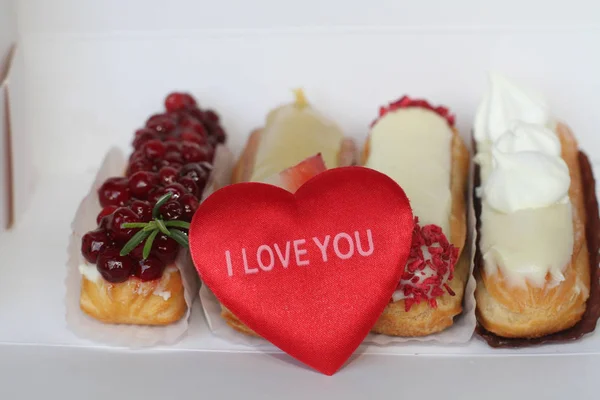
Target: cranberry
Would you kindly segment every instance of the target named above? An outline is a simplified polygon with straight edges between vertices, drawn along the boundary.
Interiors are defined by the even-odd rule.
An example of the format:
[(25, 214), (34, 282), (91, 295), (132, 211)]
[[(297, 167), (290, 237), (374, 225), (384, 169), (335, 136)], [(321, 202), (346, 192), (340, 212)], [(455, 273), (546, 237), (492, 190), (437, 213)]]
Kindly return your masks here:
[(141, 150), (137, 150), (132, 153), (129, 158), (129, 163), (135, 162), (138, 161), (144, 161), (146, 158), (145, 154)]
[(163, 218), (167, 220), (178, 220), (181, 216), (183, 211), (181, 206), (177, 200), (170, 200), (163, 204), (160, 208), (160, 212)]
[(203, 120), (209, 121), (215, 124), (217, 124), (218, 123), (220, 119), (218, 114), (214, 111), (209, 109), (203, 112)]
[(144, 257), (143, 256), (143, 249), (145, 245), (145, 241), (139, 244), (133, 249), (131, 251), (128, 255), (136, 262)]
[[(160, 139), (159, 135), (155, 132), (148, 129), (141, 129), (143, 130), (138, 130), (132, 144), (135, 149), (139, 149), (142, 145), (148, 141), (158, 139)], [(140, 132), (139, 136), (138, 132)], [(139, 131), (144, 131), (142, 132)]]
[(154, 205), (166, 192), (164, 188), (160, 187), (161, 188), (156, 188), (152, 190), (150, 194), (148, 199), (151, 204)]
[(82, 239), (81, 250), (84, 257), (88, 262), (92, 263), (96, 263), (99, 253), (111, 246), (112, 242), (106, 233), (106, 232), (100, 229), (96, 229), (98, 230), (91, 231), (85, 234)]
[(150, 160), (155, 160), (159, 159), (163, 157), (166, 151), (165, 146), (160, 140), (150, 140), (143, 144), (142, 149), (146, 158)]
[(126, 174), (128, 177), (140, 171), (152, 171), (153, 165), (149, 160), (141, 159), (140, 159), (130, 163), (127, 169)]
[(129, 207), (130, 207), (132, 211), (136, 214), (141, 221), (146, 222), (150, 221), (152, 218), (152, 207), (149, 202), (144, 201), (140, 200), (134, 200)]
[(146, 199), (150, 191), (154, 186), (158, 184), (159, 179), (156, 173), (145, 171), (138, 171), (131, 175), (129, 179), (129, 185), (128, 185), (131, 196), (141, 199)]
[(178, 137), (174, 136), (168, 136), (162, 139), (166, 143), (179, 143), (180, 139)]
[(194, 214), (198, 207), (199, 203), (196, 197), (190, 194), (183, 194), (178, 200), (182, 208), (182, 219), (188, 222), (190, 222)]
[(99, 200), (102, 207), (105, 207), (111, 205), (121, 206), (126, 204), (130, 197), (128, 191), (128, 182), (127, 178), (119, 177), (114, 177), (106, 180), (98, 191)]
[(158, 114), (149, 118), (146, 123), (146, 127), (160, 134), (164, 135), (168, 134), (174, 130), (176, 126), (176, 121), (170, 115), (164, 114)]
[(183, 164), (178, 162), (164, 161), (163, 163), (164, 167), (165, 166), (168, 166), (166, 165), (164, 165), (165, 163), (168, 163), (168, 165), (169, 166), (176, 170), (178, 173), (179, 171), (183, 165)]
[(195, 132), (201, 135), (207, 135), (208, 133), (202, 122), (195, 118), (190, 116), (184, 116), (180, 121), (180, 126), (187, 130), (191, 130), (189, 131)]
[(160, 121), (165, 119), (170, 120), (175, 123), (177, 123), (178, 119), (179, 118), (175, 115), (170, 113), (158, 113), (150, 116), (146, 121), (145, 125), (148, 126), (148, 124), (153, 125), (157, 122), (155, 121)]
[(162, 261), (167, 264), (172, 263), (175, 259), (177, 255), (179, 248), (177, 242), (163, 234), (157, 236), (153, 244), (153, 253)]
[(119, 207), (114, 205), (110, 205), (105, 207), (104, 207), (98, 215), (96, 221), (99, 226), (101, 222), (101, 221), (104, 217), (109, 215), (113, 213), (113, 212)]
[(226, 142), (227, 136), (225, 132), (222, 127), (218, 126), (214, 128), (213, 132), (212, 130), (212, 135), (215, 139), (216, 138), (217, 143), (221, 143), (222, 144)]
[(138, 261), (134, 266), (133, 271), (134, 275), (143, 281), (149, 281), (161, 278), (163, 271), (165, 267), (165, 263), (156, 257), (150, 256), (147, 259)]
[(165, 107), (167, 111), (171, 112), (183, 109), (195, 107), (196, 103), (193, 97), (186, 93), (181, 93), (175, 92), (168, 95), (165, 100)]
[(179, 153), (181, 150), (181, 144), (177, 141), (168, 141), (166, 142), (165, 143), (165, 148), (166, 154), (173, 152)]
[(166, 167), (162, 167), (158, 173), (159, 178), (160, 182), (164, 185), (168, 185), (175, 182), (176, 180), (177, 174), (177, 170), (174, 168), (170, 166), (164, 166)]
[(174, 194), (171, 196), (171, 200), (175, 200), (177, 199), (184, 194), (186, 194), (186, 190), (185, 187), (178, 183), (172, 183), (164, 188), (165, 192), (166, 193), (171, 192)]
[(195, 196), (198, 196), (198, 187), (193, 179), (189, 177), (181, 177), (178, 179), (178, 183), (179, 183), (191, 194)]
[(207, 133), (201, 134), (193, 130), (189, 129), (185, 129), (181, 132), (180, 136), (180, 140), (195, 143), (199, 145), (203, 145), (208, 143), (207, 137)]
[(207, 146), (201, 146), (195, 143), (191, 142), (184, 141), (182, 144), (182, 149), (181, 153), (186, 163), (196, 162), (209, 161), (212, 159), (210, 150), (212, 150)]
[(184, 160), (182, 156), (179, 152), (172, 151), (165, 154), (164, 159), (164, 161), (166, 161), (170, 163), (180, 163), (180, 164), (184, 162)]
[(112, 283), (118, 283), (126, 281), (133, 270), (134, 264), (133, 260), (127, 256), (120, 256), (118, 249), (110, 248), (102, 252), (97, 259), (97, 269), (105, 280)]
[(192, 163), (184, 165), (179, 172), (179, 177), (188, 177), (192, 179), (197, 185), (199, 190), (203, 190), (209, 178), (210, 173), (212, 170), (212, 166), (206, 162), (200, 163)]
[(130, 239), (137, 230), (132, 228), (122, 228), (121, 225), (125, 223), (140, 222), (140, 218), (138, 216), (134, 211), (129, 208), (125, 207), (120, 207), (111, 214), (108, 218), (107, 228), (112, 236), (115, 240), (124, 241)]
[(208, 162), (211, 163), (213, 162), (215, 154), (215, 150), (216, 146), (213, 144), (208, 143), (202, 146), (201, 146), (207, 155), (208, 159)]

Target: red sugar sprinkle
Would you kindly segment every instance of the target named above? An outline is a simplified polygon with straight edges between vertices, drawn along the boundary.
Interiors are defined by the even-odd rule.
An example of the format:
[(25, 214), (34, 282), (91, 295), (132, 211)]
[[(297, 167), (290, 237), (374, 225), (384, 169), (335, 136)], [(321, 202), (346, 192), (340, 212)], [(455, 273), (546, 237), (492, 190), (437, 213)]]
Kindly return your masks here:
[(419, 107), (427, 109), (435, 112), (439, 115), (447, 120), (448, 124), (452, 127), (454, 127), (455, 121), (455, 115), (451, 114), (448, 108), (441, 106), (435, 107), (425, 100), (419, 99), (411, 99), (406, 95), (396, 101), (391, 103), (386, 107), (380, 107), (379, 113), (379, 117), (371, 123), (371, 127), (375, 125), (375, 123), (387, 113), (393, 111), (403, 108), (415, 107)]
[(437, 308), (436, 298), (445, 294), (446, 290), (452, 296), (456, 295), (447, 283), (453, 279), (454, 266), (458, 258), (458, 248), (450, 244), (439, 226), (431, 224), (420, 227), (418, 217), (415, 217), (411, 249), (405, 271), (397, 288), (404, 293), (405, 309), (408, 312), (412, 306), (426, 300), (432, 308)]

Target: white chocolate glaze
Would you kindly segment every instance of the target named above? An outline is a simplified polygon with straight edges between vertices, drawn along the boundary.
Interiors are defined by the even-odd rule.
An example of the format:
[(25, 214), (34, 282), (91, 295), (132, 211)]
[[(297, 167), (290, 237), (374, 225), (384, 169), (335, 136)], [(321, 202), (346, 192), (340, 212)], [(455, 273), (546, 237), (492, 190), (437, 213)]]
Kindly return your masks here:
[(276, 108), (268, 114), (265, 126), (261, 134), (260, 141), (256, 155), (251, 181), (261, 181), (299, 163), (305, 159), (320, 153), (328, 169), (337, 167), (338, 155), (343, 138), (343, 134), (340, 128), (309, 105), (301, 92), (297, 92), (296, 102)]
[(388, 112), (375, 123), (370, 132), (369, 156), (365, 166), (386, 174), (397, 182), (403, 189), (409, 198), (414, 215), (418, 216), (422, 225), (433, 224), (440, 226), (445, 234), (449, 237), (449, 221), (451, 202), (450, 182), (451, 166), (451, 143), (453, 132), (445, 119), (433, 111), (417, 107), (410, 107)]

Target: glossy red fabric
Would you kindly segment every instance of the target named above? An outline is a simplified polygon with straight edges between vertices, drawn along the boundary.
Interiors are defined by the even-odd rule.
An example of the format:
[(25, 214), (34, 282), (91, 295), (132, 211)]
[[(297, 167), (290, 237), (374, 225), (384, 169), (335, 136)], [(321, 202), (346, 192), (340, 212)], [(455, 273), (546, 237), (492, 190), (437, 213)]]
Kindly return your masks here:
[(190, 232), (190, 250), (197, 269), (203, 281), (223, 304), (251, 329), (296, 359), (327, 375), (332, 375), (342, 366), (366, 336), (389, 301), (402, 275), (411, 245), (413, 218), (408, 199), (402, 189), (390, 178), (378, 172), (360, 167), (346, 167), (326, 171), (311, 179), (294, 194), (274, 186), (258, 183), (244, 183), (228, 186), (216, 192), (201, 204), (192, 221)]

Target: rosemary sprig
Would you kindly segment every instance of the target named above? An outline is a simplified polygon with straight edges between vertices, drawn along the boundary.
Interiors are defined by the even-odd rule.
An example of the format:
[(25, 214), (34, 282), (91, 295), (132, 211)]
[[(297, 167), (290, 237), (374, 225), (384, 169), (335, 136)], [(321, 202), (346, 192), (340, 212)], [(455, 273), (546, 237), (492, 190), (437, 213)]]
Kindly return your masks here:
[(172, 196), (171, 191), (157, 200), (152, 212), (153, 220), (146, 222), (122, 223), (121, 228), (140, 229), (123, 247), (120, 253), (121, 257), (128, 254), (141, 243), (146, 239), (142, 253), (143, 259), (147, 258), (151, 251), (153, 243), (160, 232), (174, 239), (180, 246), (189, 247), (188, 235), (180, 229), (185, 229), (189, 230), (190, 226), (189, 222), (175, 220), (165, 221), (160, 214), (160, 207), (166, 203)]

